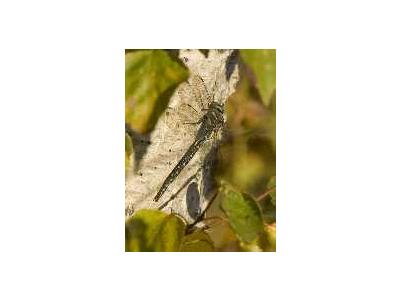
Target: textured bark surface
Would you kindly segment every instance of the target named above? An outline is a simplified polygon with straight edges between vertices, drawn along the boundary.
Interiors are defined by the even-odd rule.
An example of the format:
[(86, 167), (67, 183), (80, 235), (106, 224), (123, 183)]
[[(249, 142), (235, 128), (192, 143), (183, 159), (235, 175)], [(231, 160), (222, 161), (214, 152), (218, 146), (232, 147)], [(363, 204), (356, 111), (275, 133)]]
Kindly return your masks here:
[[(136, 210), (147, 208), (158, 209), (179, 214), (189, 223), (193, 222), (203, 211), (215, 193), (215, 186), (212, 174), (218, 142), (220, 135), (214, 136), (205, 143), (166, 191), (158, 202), (152, 201), (165, 179), (189, 147), (194, 140), (200, 125), (188, 124), (171, 124), (171, 116), (167, 113), (176, 111), (180, 104), (184, 102), (196, 106), (195, 96), (190, 94), (190, 89), (187, 83), (183, 83), (176, 89), (169, 103), (169, 107), (160, 118), (156, 126), (150, 135), (145, 137), (141, 136), (134, 137), (134, 161), (132, 170), (126, 176), (125, 189), (125, 216), (129, 218)], [(237, 52), (232, 50), (211, 50), (207, 52), (196, 50), (179, 50), (179, 57), (189, 70), (191, 74), (198, 74), (203, 78), (209, 92), (214, 95), (214, 100), (224, 104), (228, 98), (234, 91), (239, 78), (237, 62)], [(195, 113), (190, 121), (193, 123), (198, 121), (198, 117)]]

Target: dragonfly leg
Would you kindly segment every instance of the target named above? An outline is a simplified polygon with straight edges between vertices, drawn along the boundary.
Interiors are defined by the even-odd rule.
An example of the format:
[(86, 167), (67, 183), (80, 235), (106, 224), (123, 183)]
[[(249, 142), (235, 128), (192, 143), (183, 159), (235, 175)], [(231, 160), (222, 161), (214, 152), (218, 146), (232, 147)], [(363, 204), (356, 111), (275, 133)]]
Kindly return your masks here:
[(193, 125), (197, 125), (202, 123), (202, 119), (196, 122), (186, 122), (182, 124), (188, 125), (186, 124)]
[(185, 104), (195, 111), (197, 113), (199, 112), (191, 105), (187, 103), (185, 103)]

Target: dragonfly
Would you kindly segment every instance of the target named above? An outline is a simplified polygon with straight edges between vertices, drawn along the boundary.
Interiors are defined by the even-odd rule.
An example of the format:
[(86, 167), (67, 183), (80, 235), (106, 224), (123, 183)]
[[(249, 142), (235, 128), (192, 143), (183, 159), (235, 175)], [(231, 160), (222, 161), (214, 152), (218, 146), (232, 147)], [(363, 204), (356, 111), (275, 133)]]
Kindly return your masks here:
[[(192, 105), (188, 103), (183, 103), (178, 107), (174, 117), (169, 119), (173, 122), (181, 121), (185, 119), (185, 117), (179, 118), (175, 117), (178, 115), (186, 116), (187, 120), (189, 116), (193, 121), (193, 115), (200, 115), (200, 119), (195, 122), (184, 122), (184, 124), (196, 125), (200, 125), (193, 142), (166, 178), (152, 201), (158, 202), (165, 192), (191, 160), (197, 152), (202, 146), (212, 135), (217, 133), (223, 126), (225, 122), (224, 117), (224, 105), (215, 100), (214, 97), (215, 93), (210, 93), (202, 77), (196, 74), (188, 80), (188, 87), (197, 105), (197, 109)], [(167, 111), (166, 114), (168, 115), (171, 113)], [(181, 93), (180, 95), (184, 97)]]

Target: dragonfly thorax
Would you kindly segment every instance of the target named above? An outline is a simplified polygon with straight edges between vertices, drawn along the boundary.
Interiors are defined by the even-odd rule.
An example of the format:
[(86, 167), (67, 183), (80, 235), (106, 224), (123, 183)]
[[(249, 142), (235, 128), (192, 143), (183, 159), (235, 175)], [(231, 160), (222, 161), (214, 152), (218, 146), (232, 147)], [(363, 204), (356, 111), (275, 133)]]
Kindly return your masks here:
[(207, 111), (207, 112), (204, 117), (205, 118), (208, 125), (213, 130), (217, 130), (221, 128), (224, 124), (224, 110), (223, 105), (215, 101), (212, 101), (209, 105)]

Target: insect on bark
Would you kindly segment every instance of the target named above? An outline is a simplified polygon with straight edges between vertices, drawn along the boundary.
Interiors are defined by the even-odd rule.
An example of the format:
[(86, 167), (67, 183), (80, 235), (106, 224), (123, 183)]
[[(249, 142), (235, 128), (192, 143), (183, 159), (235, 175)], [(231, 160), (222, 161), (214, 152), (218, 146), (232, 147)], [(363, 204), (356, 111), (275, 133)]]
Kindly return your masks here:
[[(212, 98), (203, 80), (199, 75), (194, 75), (189, 82), (189, 84), (192, 94), (204, 113), (197, 122), (189, 124), (201, 124), (194, 140), (185, 153), (169, 174), (162, 184), (153, 201), (158, 202), (170, 185), (177, 177), (201, 147), (210, 137), (214, 133), (215, 133), (224, 126), (224, 109), (223, 104), (217, 102), (214, 98), (214, 92)], [(196, 110), (189, 105), (193, 110), (194, 113)]]

